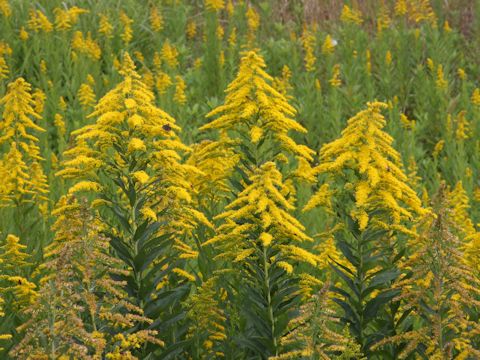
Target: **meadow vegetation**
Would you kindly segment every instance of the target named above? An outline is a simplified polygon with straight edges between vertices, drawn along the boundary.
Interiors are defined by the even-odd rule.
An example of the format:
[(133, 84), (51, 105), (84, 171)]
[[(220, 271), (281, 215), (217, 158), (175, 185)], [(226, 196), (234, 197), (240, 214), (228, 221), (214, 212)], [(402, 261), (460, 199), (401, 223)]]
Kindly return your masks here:
[(106, 359), (117, 360), (144, 359), (404, 359), (461, 360), (480, 359), (480, 5), (479, 1), (404, 0), (249, 0), (36, 0), (0, 0), (0, 359)]

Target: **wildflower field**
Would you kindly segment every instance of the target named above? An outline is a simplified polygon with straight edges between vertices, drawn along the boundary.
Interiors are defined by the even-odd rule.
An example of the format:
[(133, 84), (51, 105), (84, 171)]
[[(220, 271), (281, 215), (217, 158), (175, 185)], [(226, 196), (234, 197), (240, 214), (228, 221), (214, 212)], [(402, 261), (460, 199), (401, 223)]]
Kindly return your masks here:
[(0, 359), (70, 360), (191, 359), (406, 359), (461, 360), (480, 359), (480, 0), (34, 0), (0, 0)]

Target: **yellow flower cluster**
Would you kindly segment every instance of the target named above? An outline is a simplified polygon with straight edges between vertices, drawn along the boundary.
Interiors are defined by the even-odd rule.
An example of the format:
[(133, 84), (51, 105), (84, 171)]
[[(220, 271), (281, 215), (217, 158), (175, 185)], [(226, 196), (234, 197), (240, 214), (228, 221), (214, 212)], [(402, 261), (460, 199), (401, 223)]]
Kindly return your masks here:
[(201, 127), (201, 130), (214, 129), (242, 131), (249, 132), (254, 126), (262, 130), (261, 135), (257, 129), (254, 137), (257, 142), (264, 137), (270, 137), (279, 142), (280, 147), (288, 153), (299, 156), (311, 161), (314, 152), (306, 146), (298, 144), (288, 135), (289, 131), (296, 131), (305, 133), (306, 129), (293, 119), (297, 111), (289, 104), (285, 96), (271, 86), (273, 78), (265, 72), (265, 63), (263, 58), (254, 51), (244, 52), (237, 77), (229, 85), (226, 91), (227, 95), (224, 104), (219, 106), (209, 113), (206, 117), (217, 117), (216, 119)]
[(368, 74), (371, 74), (372, 70), (371, 57), (371, 53), (369, 49), (367, 49), (366, 52), (366, 69)]
[(123, 33), (121, 34), (121, 38), (127, 46), (133, 38), (133, 32), (132, 25), (133, 21), (124, 11), (120, 11), (120, 22), (122, 23), (123, 27)]
[(480, 89), (478, 88), (476, 88), (473, 92), (471, 96), (471, 100), (472, 104), (476, 106), (480, 106)]
[(85, 13), (89, 13), (89, 10), (80, 8), (76, 6), (66, 9), (60, 8), (58, 7), (54, 9), (55, 19), (55, 28), (58, 30), (67, 30), (71, 28), (77, 22), (80, 15)]
[(366, 358), (362, 356), (359, 346), (347, 329), (339, 333), (337, 325), (339, 321), (335, 318), (335, 314), (331, 309), (331, 301), (328, 291), (330, 284), (326, 283), (321, 287), (320, 291), (313, 294), (309, 294), (308, 299), (299, 309), (296, 316), (289, 321), (288, 330), (281, 340), (281, 343), (289, 350), (283, 352), (277, 356), (270, 357), (269, 360), (323, 359), (321, 360), (332, 360), (337, 358), (336, 354), (341, 353), (351, 359), (365, 360)]
[(447, 191), (447, 205), (451, 212), (449, 215), (460, 234), (463, 245), (463, 249), (465, 257), (465, 261), (471, 266), (480, 270), (480, 232), (476, 231), (474, 224), (470, 217), (469, 212), (470, 209), (469, 198), (465, 189), (461, 181), (458, 181), (453, 190)]
[(21, 202), (36, 200), (47, 201), (48, 185), (46, 177), (40, 164), (42, 159), (38, 145), (38, 139), (33, 133), (46, 131), (33, 121), (41, 119), (40, 115), (34, 109), (35, 103), (31, 94), (31, 86), (22, 77), (8, 85), (7, 93), (0, 100), (0, 104), (3, 108), (3, 120), (0, 124), (0, 144), (9, 144), (9, 149), (0, 161), (0, 172), (3, 180), (0, 186), (0, 203)]
[(109, 38), (113, 37), (113, 26), (107, 16), (102, 14), (99, 19), (99, 33), (106, 37), (107, 38)]
[(163, 28), (164, 22), (163, 17), (161, 13), (157, 7), (153, 6), (152, 6), (150, 10), (150, 24), (152, 29), (156, 32), (160, 32)]
[(395, 15), (400, 16), (404, 16), (407, 12), (407, 5), (406, 1), (408, 0), (396, 0), (394, 8), (395, 14)]
[[(111, 177), (128, 175), (138, 183), (138, 189), (145, 182), (155, 182), (163, 191), (163, 196), (149, 198), (152, 203), (156, 203), (156, 209), (141, 211), (147, 219), (156, 219), (155, 212), (164, 209), (170, 220), (170, 228), (185, 232), (191, 230), (198, 222), (211, 226), (203, 214), (197, 211), (188, 204), (192, 202), (189, 178), (194, 174), (200, 174), (199, 170), (193, 166), (181, 163), (179, 152), (191, 151), (179, 139), (175, 132), (181, 130), (170, 115), (154, 105), (154, 96), (141, 79), (130, 56), (126, 53), (120, 73), (125, 79), (101, 99), (89, 117), (97, 117), (96, 123), (72, 132), (75, 139), (75, 146), (64, 153), (63, 169), (57, 175), (78, 181), (69, 192), (86, 191), (98, 192), (103, 188), (99, 175), (100, 171), (107, 172)], [(128, 165), (133, 161), (137, 163), (140, 159), (146, 168), (132, 170)], [(117, 155), (112, 155), (111, 150)]]
[(195, 37), (197, 33), (197, 26), (195, 22), (196, 21), (189, 21), (187, 24), (186, 31), (186, 35), (189, 40), (193, 40)]
[(281, 77), (275, 77), (273, 82), (274, 88), (278, 91), (288, 99), (292, 98), (290, 97), (292, 96), (288, 95), (293, 88), (291, 83), (292, 73), (290, 69), (287, 65), (283, 65)]
[(10, 306), (16, 311), (20, 311), (35, 301), (37, 294), (35, 284), (27, 280), (22, 274), (23, 270), (31, 264), (27, 262), (29, 256), (25, 251), (27, 247), (20, 243), (20, 239), (16, 235), (9, 234), (6, 239), (5, 245), (0, 248), (0, 292), (3, 294), (13, 294), (14, 303)]
[[(156, 136), (163, 136), (169, 139), (162, 140), (175, 148), (185, 149), (186, 147), (177, 142), (173, 131), (180, 129), (175, 125), (174, 119), (166, 113), (153, 105), (153, 95), (140, 80), (140, 75), (136, 72), (134, 63), (127, 53), (121, 72), (125, 80), (108, 93), (100, 100), (93, 113), (88, 117), (98, 117), (97, 123), (86, 126), (72, 133), (76, 140), (76, 146), (64, 154), (69, 159), (64, 164), (64, 169), (57, 174), (69, 178), (77, 178), (83, 175), (90, 176), (85, 170), (90, 168), (94, 169), (102, 166), (102, 159), (94, 149), (104, 149), (125, 140), (127, 145), (131, 143), (130, 148), (139, 142), (143, 142), (142, 138), (152, 138)], [(94, 148), (89, 147), (87, 142), (94, 141)], [(155, 148), (163, 142), (159, 142), (151, 147)]]
[(437, 67), (437, 72), (436, 85), (438, 89), (442, 90), (446, 90), (448, 87), (448, 83), (446, 79), (445, 79), (443, 67), (440, 63)]
[(247, 36), (249, 45), (250, 44), (252, 44), (255, 39), (257, 29), (259, 28), (260, 24), (260, 16), (253, 6), (248, 6), (246, 13), (248, 32)]
[(76, 31), (72, 38), (72, 49), (78, 52), (86, 55), (94, 60), (99, 60), (102, 54), (101, 49), (97, 42), (93, 39), (90, 32), (88, 32), (86, 38), (81, 31)]
[(326, 37), (322, 46), (322, 53), (326, 55), (332, 54), (336, 45), (334, 41), (330, 35), (328, 34)]
[(310, 30), (305, 29), (302, 36), (302, 43), (305, 55), (304, 54), (305, 69), (309, 72), (315, 71), (316, 67), (315, 65), (317, 60), (315, 56), (315, 46), (316, 40), (314, 35)]
[(414, 129), (416, 124), (416, 121), (412, 119), (408, 119), (408, 118), (404, 113), (400, 114), (400, 120), (402, 125), (405, 129), (410, 130)]
[(53, 25), (44, 13), (40, 10), (38, 10), (30, 9), (29, 14), (28, 27), (35, 32), (43, 31), (47, 33), (53, 31)]
[(340, 64), (335, 64), (333, 67), (332, 72), (332, 76), (330, 80), (329, 78), (329, 83), (330, 83), (332, 87), (339, 87), (342, 83), (340, 76)]
[(341, 20), (346, 23), (351, 23), (355, 24), (360, 25), (363, 23), (362, 15), (360, 11), (351, 8), (347, 5), (344, 5), (341, 14)]
[(406, 14), (410, 20), (416, 23), (428, 22), (435, 27), (437, 19), (436, 15), (429, 0), (407, 0), (407, 10)]
[(6, 55), (10, 55), (12, 54), (12, 50), (9, 45), (1, 41), (0, 42), (0, 80), (8, 78), (10, 71), (5, 57)]
[(80, 85), (77, 95), (80, 103), (85, 110), (86, 110), (95, 105), (96, 101), (96, 96), (91, 84), (88, 82)]
[(162, 47), (161, 54), (161, 56), (162, 60), (172, 68), (176, 68), (179, 64), (178, 59), (179, 53), (175, 46), (171, 45), (169, 41), (166, 41)]
[(175, 78), (176, 82), (175, 87), (174, 101), (181, 105), (183, 105), (187, 102), (187, 98), (185, 94), (186, 85), (185, 82), (181, 76), (176, 76)]
[[(424, 214), (425, 210), (421, 206), (421, 201), (407, 183), (409, 179), (402, 169), (402, 161), (399, 153), (391, 145), (394, 139), (382, 130), (386, 123), (385, 119), (380, 110), (388, 105), (379, 102), (367, 103), (367, 108), (348, 120), (347, 127), (343, 130), (340, 138), (323, 146), (320, 152), (321, 164), (314, 170), (318, 173), (328, 173), (335, 177), (346, 177), (345, 171), (355, 171), (356, 177), (352, 183), (348, 183), (346, 189), (352, 189), (355, 199), (355, 207), (350, 214), (358, 221), (361, 230), (365, 229), (369, 222), (368, 212), (379, 209), (386, 211), (392, 224), (399, 225), (403, 219), (413, 219), (414, 214)], [(326, 189), (322, 187), (317, 195), (313, 196), (305, 208), (311, 208), (315, 203), (323, 201)]]
[(137, 359), (132, 354), (136, 349), (140, 349), (144, 344), (150, 342), (160, 346), (164, 346), (164, 343), (153, 336), (151, 331), (147, 330), (141, 330), (131, 334), (125, 334), (120, 333), (114, 336), (113, 339), (116, 343), (114, 349), (106, 354), (105, 358), (111, 360), (124, 360)]
[(11, 8), (8, 0), (0, 0), (0, 12), (3, 16), (8, 17), (11, 15)]
[(455, 136), (458, 141), (463, 141), (469, 138), (471, 130), (470, 129), (469, 122), (466, 118), (466, 112), (467, 111), (463, 110), (458, 113), (458, 114), (455, 120), (456, 129), (455, 132)]
[(221, 10), (225, 7), (224, 0), (205, 0), (205, 5), (207, 9), (213, 11), (217, 11)]
[(0, 144), (4, 143), (10, 139), (18, 141), (22, 138), (29, 141), (37, 142), (39, 140), (36, 137), (28, 133), (28, 131), (35, 131), (44, 132), (45, 130), (36, 124), (31, 118), (38, 120), (42, 118), (33, 110), (34, 102), (31, 93), (31, 85), (22, 78), (18, 78), (17, 80), (9, 84), (7, 94), (0, 100), (0, 104), (4, 109), (0, 130), (2, 134), (0, 138)]
[(6, 239), (5, 245), (0, 247), (3, 251), (1, 257), (4, 271), (14, 271), (26, 266), (28, 263), (26, 260), (29, 256), (24, 252), (28, 246), (20, 244), (20, 240), (16, 235), (9, 234)]
[(231, 190), (228, 180), (232, 174), (235, 167), (239, 160), (239, 155), (235, 154), (231, 149), (233, 141), (224, 136), (217, 141), (210, 141), (206, 140), (192, 146), (192, 152), (186, 164), (194, 166), (200, 170), (202, 173), (191, 179), (193, 188), (195, 189), (197, 196), (203, 205), (209, 207), (219, 202), (229, 194)]
[(172, 84), (172, 81), (170, 77), (167, 73), (161, 71), (156, 75), (155, 86), (157, 90), (160, 95), (163, 95)]
[[(219, 256), (234, 259), (234, 261), (240, 261), (254, 253), (255, 243), (259, 242), (263, 247), (278, 246), (291, 241), (298, 243), (313, 240), (304, 233), (305, 227), (289, 213), (296, 208), (284, 197), (282, 191), (285, 187), (281, 174), (273, 162), (266, 162), (250, 176), (250, 183), (243, 191), (238, 194), (236, 199), (225, 207), (226, 211), (216, 217), (216, 219), (223, 219), (224, 223), (218, 228), (218, 234), (203, 244), (205, 246), (212, 244), (216, 244), (224, 250)], [(307, 251), (302, 249), (295, 245), (287, 244), (283, 249), (288, 255), (295, 259), (311, 263), (315, 256)]]

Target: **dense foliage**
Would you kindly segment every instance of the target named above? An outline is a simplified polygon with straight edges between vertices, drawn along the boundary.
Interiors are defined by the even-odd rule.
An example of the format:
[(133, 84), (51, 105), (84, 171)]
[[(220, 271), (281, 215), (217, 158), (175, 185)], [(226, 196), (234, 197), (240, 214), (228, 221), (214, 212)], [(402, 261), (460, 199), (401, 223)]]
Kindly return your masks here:
[(299, 1), (277, 0), (102, 0), (0, 0), (0, 281), (0, 358), (5, 359), (427, 359), (480, 359), (480, 3), (476, 1), (405, 0)]

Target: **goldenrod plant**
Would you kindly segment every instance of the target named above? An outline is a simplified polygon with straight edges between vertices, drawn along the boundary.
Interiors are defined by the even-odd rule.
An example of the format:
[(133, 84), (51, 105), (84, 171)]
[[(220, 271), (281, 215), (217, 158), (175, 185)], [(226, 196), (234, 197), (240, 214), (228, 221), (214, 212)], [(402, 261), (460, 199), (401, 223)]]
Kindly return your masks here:
[[(0, 334), (0, 339), (1, 343), (3, 343), (7, 341), (12, 339), (12, 336), (13, 335), (1, 333), (3, 334)], [(5, 314), (3, 311), (3, 304), (4, 301), (1, 297), (0, 304), (0, 312), (0, 317), (3, 318)], [(5, 349), (2, 347), (0, 347), (0, 352), (1, 352)]]
[[(0, 337), (4, 340), (14, 339), (17, 340), (15, 327), (22, 323), (28, 319), (27, 310), (36, 300), (38, 295), (38, 288), (33, 279), (31, 268), (32, 268), (31, 257), (26, 252), (27, 246), (20, 243), (20, 238), (12, 234), (8, 234), (4, 241), (4, 245), (0, 247), (0, 290), (2, 297), (0, 302), (2, 311), (1, 310)], [(12, 340), (8, 342), (2, 342), (0, 354), (5, 357), (7, 352), (14, 343)]]
[(399, 360), (409, 358), (413, 354), (428, 359), (466, 359), (479, 357), (480, 331), (478, 316), (480, 279), (470, 264), (466, 263), (461, 241), (454, 233), (456, 225), (456, 215), (448, 207), (450, 195), (443, 183), (432, 204), (433, 212), (426, 217), (421, 225), (421, 233), (415, 241), (413, 254), (402, 265), (407, 271), (405, 277), (398, 279), (396, 286), (403, 290), (399, 296), (405, 302), (403, 306), (417, 315), (419, 323), (413, 328), (397, 335), (383, 340), (375, 346), (390, 342), (397, 343), (405, 341), (406, 345), (398, 355)]
[(218, 140), (205, 140), (192, 145), (192, 151), (186, 163), (199, 169), (202, 172), (192, 180), (192, 185), (195, 191), (195, 197), (201, 206), (211, 217), (217, 213), (216, 209), (223, 205), (224, 201), (228, 198), (231, 191), (228, 180), (232, 177), (235, 167), (238, 164), (240, 156), (233, 149), (235, 142), (223, 133)]
[(3, 179), (0, 189), (0, 204), (3, 214), (9, 214), (14, 220), (14, 224), (9, 224), (5, 227), (17, 232), (22, 238), (27, 237), (29, 233), (33, 233), (32, 228), (40, 219), (36, 219), (36, 213), (46, 214), (48, 210), (48, 198), (49, 186), (42, 166), (43, 158), (40, 152), (38, 134), (46, 130), (36, 123), (41, 120), (41, 116), (34, 110), (35, 103), (32, 93), (31, 85), (22, 78), (18, 79), (8, 84), (7, 92), (0, 100), (0, 105), (2, 109), (2, 115), (0, 145), (4, 149), (3, 156), (0, 161), (0, 173)]
[(291, 320), (289, 324), (289, 332), (280, 340), (287, 350), (283, 353), (275, 357), (270, 357), (269, 360), (292, 359), (296, 359), (300, 358), (305, 359), (365, 359), (360, 350), (360, 346), (350, 335), (346, 327), (342, 332), (339, 318), (331, 309), (331, 298), (329, 294), (329, 283), (326, 283), (323, 287), (301, 306), (298, 316)]
[(53, 212), (57, 217), (54, 227), (57, 235), (53, 242), (47, 249), (46, 260), (41, 269), (42, 277), (41, 281), (42, 286), (35, 300), (31, 302), (25, 312), (28, 317), (27, 321), (16, 329), (24, 337), (10, 351), (11, 357), (20, 359), (41, 358), (65, 358), (74, 357), (78, 359), (101, 358), (111, 359), (122, 358), (137, 359), (136, 355), (148, 341), (163, 347), (163, 342), (156, 338), (157, 332), (153, 330), (141, 330), (137, 325), (143, 323), (149, 324), (154, 321), (144, 316), (143, 310), (129, 301), (123, 282), (113, 277), (128, 273), (121, 267), (122, 262), (109, 254), (108, 239), (101, 234), (103, 224), (95, 218), (86, 201), (78, 201), (73, 194), (62, 198)]
[(216, 129), (225, 131), (238, 140), (244, 162), (247, 167), (259, 166), (267, 160), (289, 161), (287, 156), (296, 156), (309, 161), (313, 160), (313, 151), (306, 146), (293, 141), (289, 132), (294, 131), (306, 134), (306, 129), (294, 119), (296, 112), (295, 108), (289, 104), (286, 96), (277, 91), (272, 85), (273, 78), (265, 71), (266, 65), (264, 59), (255, 51), (248, 51), (242, 56), (237, 76), (228, 86), (226, 90), (227, 95), (224, 104), (217, 107), (206, 115), (215, 119), (200, 128), (203, 130)]
[[(416, 233), (405, 225), (416, 217), (426, 213), (417, 194), (408, 186), (408, 179), (404, 172), (401, 156), (392, 146), (393, 138), (382, 130), (386, 123), (381, 111), (387, 105), (380, 102), (367, 103), (367, 108), (349, 119), (340, 138), (323, 146), (320, 151), (320, 164), (313, 171), (323, 176), (320, 189), (314, 194), (306, 205), (306, 209), (325, 204), (325, 189), (328, 185), (328, 196), (333, 197), (332, 204), (333, 214), (341, 225), (334, 234), (337, 246), (347, 261), (347, 265), (335, 260), (332, 267), (343, 282), (343, 286), (333, 288), (337, 295), (335, 300), (344, 312), (343, 319), (349, 325), (351, 332), (357, 339), (366, 355), (371, 355), (370, 350), (372, 343), (378, 338), (395, 331), (405, 317), (397, 317), (398, 304), (391, 301), (401, 291), (391, 285), (400, 274), (396, 264), (404, 256), (405, 248), (401, 235), (412, 236)], [(387, 350), (382, 356), (395, 358), (396, 349)], [(381, 314), (385, 310), (388, 314)]]
[(56, 175), (75, 180), (67, 192), (71, 195), (82, 193), (93, 193), (91, 206), (98, 208), (105, 225), (103, 230), (116, 254), (123, 261), (128, 272), (120, 277), (125, 280), (128, 294), (134, 298), (136, 305), (155, 321), (152, 327), (159, 330), (159, 334), (172, 339), (183, 336), (183, 331), (166, 331), (172, 324), (170, 319), (178, 315), (180, 300), (188, 294), (190, 281), (195, 278), (183, 269), (185, 261), (181, 255), (191, 252), (190, 247), (183, 240), (199, 222), (211, 226), (204, 215), (189, 205), (191, 198), (188, 177), (200, 171), (194, 167), (180, 163), (179, 152), (188, 151), (188, 147), (182, 144), (176, 134), (179, 129), (172, 117), (154, 105), (153, 96), (141, 79), (130, 56), (125, 54), (120, 72), (124, 80), (101, 99), (90, 116), (97, 118), (96, 122), (74, 132), (76, 145), (64, 153), (63, 168)]
[[(225, 102), (206, 116), (217, 118), (203, 126), (203, 130), (218, 129), (224, 132), (224, 136), (232, 136), (232, 150), (239, 158), (232, 179), (237, 185), (236, 196), (215, 219), (222, 220), (215, 236), (203, 243), (202, 247), (213, 246), (216, 260), (222, 269), (228, 264), (230, 271), (224, 278), (224, 282), (244, 283), (241, 290), (226, 285), (227, 296), (237, 309), (238, 315), (245, 318), (244, 324), (236, 325), (242, 334), (236, 345), (248, 349), (246, 354), (261, 353), (265, 356), (278, 356), (282, 349), (280, 340), (300, 298), (301, 291), (297, 275), (293, 274), (295, 265), (299, 262), (316, 265), (315, 256), (298, 244), (311, 241), (302, 224), (292, 216), (295, 188), (284, 181), (277, 165), (281, 161), (288, 161), (287, 155), (300, 157), (303, 161), (312, 160), (312, 151), (306, 146), (297, 144), (289, 135), (289, 130), (307, 131), (292, 118), (297, 111), (288, 103), (287, 98), (272, 87), (273, 78), (265, 72), (265, 61), (253, 50), (243, 55), (237, 77), (228, 87)], [(230, 322), (234, 315), (227, 313)], [(274, 149), (275, 143), (280, 148)]]
[(480, 233), (476, 229), (474, 224), (470, 217), (470, 201), (461, 181), (458, 181), (454, 188), (449, 190), (446, 196), (445, 207), (450, 210), (449, 215), (451, 219), (451, 231), (456, 233), (461, 242), (463, 243), (459, 250), (461, 250), (464, 255), (464, 260), (467, 264), (478, 271), (480, 268), (479, 256), (480, 258)]
[(191, 295), (185, 304), (188, 310), (188, 317), (191, 323), (189, 328), (187, 337), (192, 338), (192, 345), (188, 354), (194, 358), (216, 358), (225, 357), (223, 344), (227, 336), (226, 321), (227, 319), (223, 305), (224, 301), (225, 289), (219, 287), (218, 276), (212, 276), (198, 287), (197, 291)]
[(221, 48), (222, 36), (219, 36), (218, 30), (223, 29), (219, 19), (219, 13), (223, 10), (225, 5), (223, 0), (219, 1), (215, 0), (207, 0), (205, 3), (205, 38), (204, 45), (206, 50), (205, 52), (204, 65), (209, 71), (204, 73), (208, 94), (214, 95), (220, 92), (223, 87), (222, 80), (222, 67), (220, 53), (221, 55)]
[(266, 162), (250, 176), (248, 186), (238, 194), (234, 201), (227, 205), (226, 211), (218, 216), (224, 222), (217, 230), (217, 235), (206, 242), (202, 246), (214, 245), (218, 254), (214, 259), (227, 265), (231, 272), (229, 278), (240, 287), (228, 288), (230, 298), (240, 310), (240, 315), (246, 323), (239, 328), (244, 334), (239, 341), (239, 345), (249, 350), (247, 354), (263, 354), (262, 356), (278, 356), (282, 350), (281, 339), (300, 299), (301, 291), (298, 278), (294, 273), (294, 267), (299, 261), (315, 265), (316, 261), (314, 255), (302, 248), (300, 244), (311, 240), (304, 232), (304, 228), (290, 213), (294, 208), (282, 193), (289, 189), (284, 184), (280, 173), (273, 162)]
[(475, 287), (480, 275), (480, 71), (478, 65), (480, 6), (474, 1), (411, 0), (263, 1), (228, 0), (28, 1), (0, 0), (0, 333), (0, 358), (71, 359), (324, 359), (477, 359), (479, 296)]

